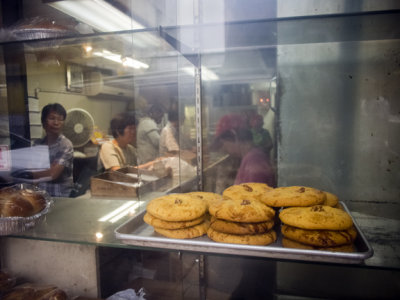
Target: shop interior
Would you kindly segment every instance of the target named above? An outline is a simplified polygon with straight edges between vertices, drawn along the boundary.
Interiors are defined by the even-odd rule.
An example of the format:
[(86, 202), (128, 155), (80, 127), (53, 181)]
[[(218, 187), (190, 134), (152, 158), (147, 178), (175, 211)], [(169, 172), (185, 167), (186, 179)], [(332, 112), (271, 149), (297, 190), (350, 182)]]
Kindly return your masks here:
[[(47, 104), (58, 102), (67, 110), (63, 133), (73, 144), (73, 193), (68, 197), (56, 199), (44, 221), (21, 233), (0, 236), (0, 269), (6, 268), (22, 280), (56, 284), (70, 295), (105, 298), (121, 290), (145, 288), (150, 299), (395, 299), (400, 292), (400, 242), (400, 159), (400, 100), (400, 46), (399, 5), (394, 1), (365, 1), (324, 3), (320, 1), (201, 1), (82, 0), (76, 1), (38, 0), (2, 1), (1, 3), (0, 67), (0, 189), (19, 183), (12, 175), (18, 168), (41, 169), (43, 161), (30, 152), (33, 144), (44, 136), (40, 113)], [(279, 254), (246, 249), (197, 246), (126, 238), (124, 231), (129, 221), (144, 211), (149, 200), (165, 194), (199, 191), (220, 193), (233, 184), (240, 162), (216, 147), (218, 134), (224, 120), (239, 122), (239, 117), (249, 123), (257, 117), (263, 129), (269, 132), (273, 144), (268, 152), (276, 186), (308, 186), (336, 194), (349, 210), (368, 242), (362, 250), (369, 251), (367, 259), (353, 261), (347, 257), (335, 257)], [(158, 125), (160, 131), (168, 123), (168, 112), (174, 110), (179, 114), (179, 144), (183, 146), (175, 161), (162, 166), (156, 182), (150, 181), (142, 188), (130, 188), (132, 181), (122, 172), (110, 175), (101, 168), (99, 153), (101, 146), (112, 139), (109, 122), (119, 113), (128, 113), (140, 121), (154, 104), (163, 108), (163, 118)], [(145, 182), (146, 171), (138, 161), (135, 172)], [(39, 258), (33, 262), (23, 253), (28, 247)], [(56, 272), (57, 267), (66, 271), (62, 274)], [(153, 161), (153, 166), (159, 166), (159, 159)]]

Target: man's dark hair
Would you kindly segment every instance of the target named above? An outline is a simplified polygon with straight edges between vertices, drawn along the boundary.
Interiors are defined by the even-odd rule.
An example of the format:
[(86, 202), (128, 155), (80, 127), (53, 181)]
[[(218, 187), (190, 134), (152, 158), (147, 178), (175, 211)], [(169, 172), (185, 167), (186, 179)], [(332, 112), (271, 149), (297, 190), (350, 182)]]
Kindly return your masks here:
[(148, 114), (151, 115), (155, 113), (162, 113), (160, 114), (164, 113), (164, 109), (162, 105), (158, 104), (153, 104), (148, 110)]
[(52, 104), (48, 104), (42, 108), (41, 119), (42, 125), (44, 125), (48, 116), (51, 112), (54, 112), (62, 116), (63, 116), (64, 120), (65, 120), (67, 114), (65, 109), (61, 104), (57, 103), (50, 103)]
[(137, 125), (136, 119), (133, 115), (126, 113), (122, 113), (117, 115), (111, 120), (110, 125), (110, 129), (112, 134), (114, 138), (116, 138), (121, 135), (123, 135), (124, 131), (127, 126), (133, 125)]
[(178, 111), (174, 110), (170, 110), (168, 113), (168, 121), (173, 122), (179, 121), (179, 115)]

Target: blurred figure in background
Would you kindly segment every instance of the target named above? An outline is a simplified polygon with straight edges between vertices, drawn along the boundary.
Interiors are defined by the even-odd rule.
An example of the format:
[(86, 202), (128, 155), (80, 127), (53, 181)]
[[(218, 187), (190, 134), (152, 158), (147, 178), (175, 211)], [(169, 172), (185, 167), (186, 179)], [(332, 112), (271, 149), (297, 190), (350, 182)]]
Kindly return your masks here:
[(174, 110), (170, 110), (168, 113), (168, 122), (161, 132), (160, 138), (159, 149), (159, 156), (174, 156), (179, 154), (180, 147), (179, 146), (179, 128), (180, 124), (178, 111)]
[(124, 167), (137, 165), (137, 152), (134, 146), (132, 146), (136, 139), (136, 120), (134, 116), (126, 113), (121, 113), (113, 118), (110, 123), (110, 129), (114, 139), (110, 141), (105, 142), (101, 147), (99, 154), (100, 161), (105, 170), (117, 170)]
[(222, 193), (224, 189), (234, 184), (235, 179), (238, 169), (240, 165), (241, 158), (237, 156), (233, 156), (225, 152), (222, 148), (222, 142), (219, 137), (225, 132), (232, 130), (237, 130), (241, 128), (246, 128), (247, 121), (245, 117), (239, 114), (234, 113), (224, 115), (220, 118), (216, 126), (215, 138), (213, 142), (210, 146), (210, 150), (213, 151), (222, 153), (226, 156), (221, 163), (218, 163), (216, 173), (217, 173), (215, 187), (215, 191), (218, 193)]
[[(251, 130), (251, 114), (241, 113), (243, 114), (233, 113), (222, 116), (216, 126), (216, 131), (215, 138), (211, 146), (211, 151), (217, 151), (227, 155), (217, 167), (217, 174), (215, 191), (219, 193), (223, 192), (223, 190), (232, 185), (248, 182), (255, 182), (266, 183), (272, 186), (276, 186), (274, 169), (270, 161), (269, 154), (261, 147), (257, 147), (254, 142), (254, 137)], [(259, 127), (259, 121), (257, 116), (255, 122), (255, 127)]]
[(273, 146), (273, 144), (271, 136), (268, 130), (264, 128), (263, 129), (264, 122), (263, 118), (261, 115), (257, 114), (253, 114), (250, 118), (249, 122), (250, 128), (253, 138), (253, 142), (255, 147), (259, 147), (266, 152), (269, 156), (271, 150)]
[(173, 109), (168, 112), (168, 122), (161, 132), (160, 139), (160, 159), (166, 168), (172, 170), (173, 179), (176, 184), (181, 178), (191, 178), (196, 176), (196, 169), (193, 165), (193, 161), (196, 157), (196, 153), (191, 150), (185, 149), (186, 145), (184, 137), (180, 136), (180, 127), (184, 120), (184, 115), (180, 118), (177, 110)]
[(159, 155), (160, 131), (158, 126), (161, 122), (164, 115), (164, 110), (162, 106), (158, 104), (153, 104), (148, 111), (147, 116), (141, 118), (138, 125), (137, 132), (137, 140), (136, 144), (137, 146), (138, 160), (140, 164), (142, 164), (156, 159)]
[(180, 119), (178, 110), (170, 110), (168, 113), (168, 122), (161, 132), (160, 139), (159, 152), (160, 156), (165, 157), (178, 156), (190, 164), (192, 164), (196, 157), (195, 147), (191, 147), (188, 137), (181, 134), (180, 136), (180, 127), (186, 118), (183, 114)]
[(234, 184), (239, 184), (249, 182), (255, 182), (266, 183), (270, 186), (275, 187), (275, 177), (273, 169), (270, 163), (269, 157), (263, 149), (254, 145), (253, 136), (250, 130), (246, 128), (240, 128), (225, 131), (218, 137), (222, 144), (222, 148), (225, 152), (234, 157), (240, 157), (241, 159), (240, 165), (235, 178)]

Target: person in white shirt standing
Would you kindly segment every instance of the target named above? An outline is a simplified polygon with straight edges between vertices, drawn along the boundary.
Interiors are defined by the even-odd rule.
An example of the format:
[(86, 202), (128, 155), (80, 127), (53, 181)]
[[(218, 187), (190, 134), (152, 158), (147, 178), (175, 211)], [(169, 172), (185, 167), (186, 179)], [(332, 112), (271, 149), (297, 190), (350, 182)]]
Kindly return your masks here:
[(157, 104), (153, 104), (148, 111), (148, 115), (140, 119), (137, 130), (137, 145), (138, 159), (139, 165), (156, 159), (159, 155), (160, 130), (158, 126), (161, 122), (164, 114), (164, 110), (162, 106)]
[(161, 132), (160, 138), (159, 151), (160, 156), (174, 156), (178, 154), (180, 149), (179, 144), (179, 137), (178, 139), (179, 131), (179, 115), (177, 111), (172, 110), (168, 112), (168, 122)]

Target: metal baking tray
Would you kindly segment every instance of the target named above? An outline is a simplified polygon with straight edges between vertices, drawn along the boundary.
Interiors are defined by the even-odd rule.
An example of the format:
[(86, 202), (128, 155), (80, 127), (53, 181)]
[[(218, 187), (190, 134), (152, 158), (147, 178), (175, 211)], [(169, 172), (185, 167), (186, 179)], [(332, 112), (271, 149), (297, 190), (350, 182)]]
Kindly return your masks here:
[[(223, 254), (258, 257), (304, 261), (352, 264), (359, 264), (374, 254), (372, 248), (357, 224), (353, 219), (354, 224), (358, 233), (357, 237), (354, 243), (356, 248), (356, 252), (349, 253), (345, 252), (338, 252), (315, 250), (307, 250), (282, 247), (281, 241), (280, 224), (274, 225), (278, 236), (277, 241), (272, 244), (265, 246), (242, 245), (240, 244), (218, 243), (213, 241), (206, 236), (190, 239), (171, 239), (154, 232), (153, 227), (147, 224), (143, 220), (143, 216), (146, 212), (143, 211), (121, 225), (115, 229), (116, 238), (127, 244), (151, 248), (168, 249), (215, 254)], [(351, 215), (345, 204), (341, 202), (342, 207)]]

